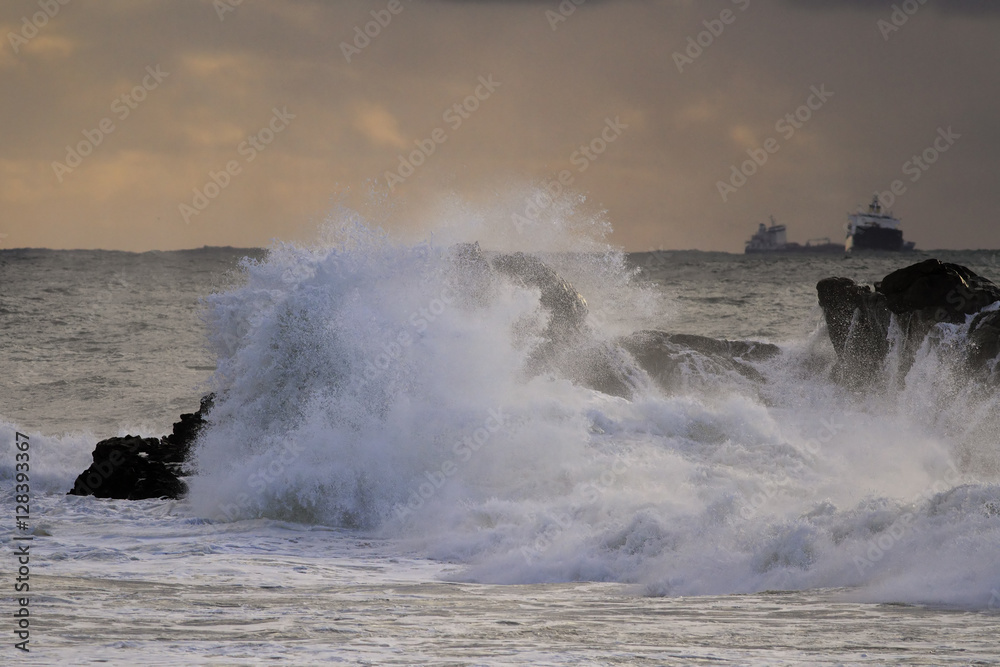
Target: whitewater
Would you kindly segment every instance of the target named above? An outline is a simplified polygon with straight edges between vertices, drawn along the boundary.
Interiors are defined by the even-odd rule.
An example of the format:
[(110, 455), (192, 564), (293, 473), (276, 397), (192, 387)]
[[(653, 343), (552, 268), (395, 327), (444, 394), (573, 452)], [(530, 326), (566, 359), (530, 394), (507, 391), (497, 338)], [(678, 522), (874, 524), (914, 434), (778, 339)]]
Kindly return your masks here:
[[(254, 664), (267, 661), (410, 664), (993, 664), (1000, 662), (994, 630), (1000, 605), (1000, 393), (965, 376), (958, 361), (966, 324), (938, 324), (905, 372), (894, 347), (873, 391), (851, 391), (829, 380), (835, 358), (815, 296), (816, 280), (838, 274), (868, 283), (930, 254), (768, 258), (672, 251), (627, 254), (607, 243), (610, 224), (580, 200), (549, 207), (533, 225), (507, 224), (524, 197), (490, 205), (452, 204), (423, 238), (396, 238), (356, 211), (337, 210), (313, 243), (275, 243), (265, 251), (222, 249), (160, 253), (0, 250), (4, 336), (0, 487), (10, 518), (0, 525), (4, 543), (12, 545), (16, 431), (32, 441), (32, 661), (41, 664)], [(112, 501), (65, 495), (99, 439), (128, 433), (157, 436), (208, 391), (217, 394), (208, 427), (199, 438), (184, 500)], [(614, 345), (621, 336), (650, 329), (776, 344), (782, 352), (742, 373), (690, 350), (667, 377), (645, 372)], [(581, 338), (562, 338), (561, 315), (537, 286), (468, 260), (472, 242), (487, 260), (522, 251), (553, 269), (586, 299)], [(1000, 282), (996, 252), (933, 253)], [(599, 391), (591, 380), (610, 364), (623, 390)], [(14, 559), (6, 552), (2, 568), (9, 606)]]

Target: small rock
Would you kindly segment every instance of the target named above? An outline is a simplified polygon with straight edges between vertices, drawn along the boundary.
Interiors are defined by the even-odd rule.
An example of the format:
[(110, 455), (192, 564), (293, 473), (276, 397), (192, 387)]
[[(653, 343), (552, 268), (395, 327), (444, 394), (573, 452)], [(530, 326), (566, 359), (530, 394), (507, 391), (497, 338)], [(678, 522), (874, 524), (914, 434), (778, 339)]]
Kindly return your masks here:
[(173, 424), (172, 434), (159, 438), (145, 438), (130, 435), (103, 440), (96, 445), (92, 456), (93, 462), (75, 481), (74, 485), (67, 495), (75, 495), (134, 500), (152, 498), (179, 498), (187, 493), (187, 485), (179, 478), (187, 473), (183, 468), (196, 437), (206, 423), (205, 416), (212, 407), (214, 395), (210, 394), (202, 398), (199, 410), (195, 413), (181, 415), (180, 421)]
[(186, 493), (187, 487), (174, 471), (163, 462), (150, 459), (150, 453), (159, 448), (160, 442), (158, 438), (144, 438), (129, 435), (124, 437), (109, 438), (97, 444), (93, 453), (93, 462), (90, 467), (78, 476), (68, 495), (92, 495), (96, 497), (134, 500), (152, 498), (178, 498)]

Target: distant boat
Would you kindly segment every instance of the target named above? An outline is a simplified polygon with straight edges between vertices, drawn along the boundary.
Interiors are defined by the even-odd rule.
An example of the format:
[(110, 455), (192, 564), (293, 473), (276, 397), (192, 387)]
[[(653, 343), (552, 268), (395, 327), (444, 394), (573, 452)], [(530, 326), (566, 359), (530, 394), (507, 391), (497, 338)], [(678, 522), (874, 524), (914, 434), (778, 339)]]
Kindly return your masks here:
[(899, 219), (894, 217), (890, 212), (883, 212), (877, 192), (866, 211), (859, 209), (855, 214), (848, 214), (847, 234), (844, 248), (849, 252), (859, 250), (896, 251), (904, 251), (913, 250), (915, 242), (904, 242)]
[(810, 240), (804, 245), (793, 242), (788, 242), (786, 236), (786, 226), (777, 224), (773, 216), (770, 217), (771, 226), (760, 223), (757, 231), (746, 244), (745, 254), (798, 253), (821, 253), (844, 252), (844, 246), (839, 244), (831, 243), (829, 238), (817, 239)]

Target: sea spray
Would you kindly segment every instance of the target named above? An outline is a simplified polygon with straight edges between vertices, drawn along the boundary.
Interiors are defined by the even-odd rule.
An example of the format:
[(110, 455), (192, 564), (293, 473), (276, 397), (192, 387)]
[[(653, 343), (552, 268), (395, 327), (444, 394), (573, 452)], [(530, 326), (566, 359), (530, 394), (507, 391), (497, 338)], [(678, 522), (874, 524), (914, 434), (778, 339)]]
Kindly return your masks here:
[[(531, 370), (526, 360), (540, 343), (552, 315), (540, 307), (538, 289), (483, 273), (455, 254), (454, 245), (440, 246), (428, 241), (409, 246), (394, 244), (347, 212), (331, 234), (337, 243), (307, 248), (284, 244), (274, 247), (265, 262), (245, 262), (246, 285), (210, 298), (207, 319), (219, 357), (216, 383), (220, 399), (213, 415), (214, 423), (196, 457), (199, 471), (193, 496), (202, 513), (218, 517), (220, 508), (239, 505), (242, 517), (269, 516), (368, 527), (377, 526), (408, 500), (414, 480), (425, 478), (428, 470), (441, 469), (452, 442), (460, 442), (499, 404), (517, 413)], [(506, 454), (514, 461), (531, 451), (559, 450), (541, 440), (530, 445), (523, 441), (532, 430), (522, 426), (500, 434), (496, 453), (477, 455), (477, 460)], [(293, 438), (304, 453), (261, 486), (258, 468), (269, 465), (266, 456)], [(611, 260), (590, 253), (577, 259), (578, 265), (624, 266), (620, 251), (604, 247)], [(631, 278), (624, 268), (605, 289), (618, 289)], [(492, 465), (477, 461), (468, 474), (489, 476)], [(513, 414), (514, 425), (537, 417)], [(593, 251), (594, 240), (586, 237), (580, 246)], [(567, 382), (550, 376), (541, 383)], [(565, 439), (582, 445), (581, 437)]]
[[(552, 314), (541, 305), (539, 289), (494, 274), (472, 272), (456, 255), (455, 244), (481, 240), (485, 256), (532, 245), (532, 229), (479, 231), (516, 202), (473, 214), (463, 235), (458, 212), (448, 217), (443, 233), (416, 244), (394, 243), (352, 215), (334, 244), (277, 246), (264, 261), (246, 263), (244, 285), (209, 298), (207, 321), (219, 351), (216, 411), (197, 453), (198, 475), (192, 481), (192, 506), (203, 516), (228, 520), (263, 517), (345, 527), (398, 540), (419, 554), (462, 564), (454, 579), (510, 583), (588, 580), (635, 582), (652, 594), (684, 595), (852, 586), (856, 597), (985, 606), (1000, 577), (993, 555), (1000, 546), (1000, 497), (996, 469), (996, 393), (965, 379), (947, 345), (962, 338), (962, 326), (942, 325), (909, 365), (899, 364), (895, 347), (885, 364), (891, 380), (870, 394), (845, 390), (829, 380), (832, 352), (820, 326), (807, 341), (782, 342), (782, 356), (755, 364), (764, 384), (718, 372), (693, 357), (683, 383), (667, 392), (648, 382), (627, 399), (592, 390), (553, 366), (534, 372), (530, 362), (544, 340)], [(564, 235), (540, 226), (536, 256), (554, 268), (588, 299), (587, 328), (597, 341), (613, 346), (616, 336), (648, 326), (671, 327), (670, 317), (650, 311), (649, 292), (601, 235), (572, 235), (587, 224), (560, 220)], [(237, 517), (219, 510), (237, 505)], [(505, 417), (488, 423), (492, 409)]]

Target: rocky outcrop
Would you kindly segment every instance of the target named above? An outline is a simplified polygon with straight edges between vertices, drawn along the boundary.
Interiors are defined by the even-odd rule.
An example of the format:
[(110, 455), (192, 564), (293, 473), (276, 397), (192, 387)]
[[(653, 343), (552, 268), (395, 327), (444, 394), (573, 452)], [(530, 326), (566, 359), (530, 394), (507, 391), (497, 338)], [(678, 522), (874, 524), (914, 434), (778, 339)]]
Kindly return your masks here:
[(838, 359), (834, 372), (835, 379), (855, 388), (869, 385), (874, 380), (889, 349), (888, 331), (892, 313), (886, 308), (884, 296), (847, 278), (827, 278), (820, 281), (817, 286), (819, 303), (824, 313), (829, 335)]
[[(540, 291), (539, 305), (549, 312), (544, 331), (532, 333), (542, 339), (527, 360), (527, 372), (532, 375), (551, 371), (573, 382), (613, 396), (631, 398), (639, 388), (648, 385), (647, 376), (662, 387), (672, 391), (694, 377), (704, 380), (713, 376), (737, 374), (756, 384), (765, 380), (753, 364), (779, 355), (779, 347), (766, 343), (718, 340), (701, 336), (649, 330), (609, 341), (598, 338), (587, 323), (588, 303), (571, 284), (539, 258), (523, 253), (485, 255), (476, 243), (455, 245), (452, 249), (458, 300), (471, 308), (485, 302), (498, 279)], [(78, 476), (69, 494), (118, 499), (178, 498), (186, 494), (187, 486), (182, 478), (191, 473), (186, 468), (192, 447), (212, 407), (213, 395), (204, 396), (198, 412), (181, 415), (170, 434), (157, 439), (132, 436), (109, 438), (96, 444), (90, 466)], [(843, 306), (842, 319), (849, 317), (848, 305)]]
[(485, 290), (484, 272), (524, 287), (539, 289), (539, 304), (550, 314), (547, 326), (541, 334), (542, 340), (527, 360), (527, 371), (532, 374), (554, 371), (573, 382), (610, 395), (631, 398), (643, 383), (643, 371), (663, 388), (675, 389), (689, 372), (712, 374), (737, 373), (755, 382), (762, 382), (764, 377), (749, 363), (772, 357), (779, 353), (777, 346), (753, 342), (723, 341), (700, 336), (653, 331), (643, 331), (612, 341), (600, 341), (587, 324), (588, 304), (574, 286), (538, 257), (520, 252), (495, 255), (488, 261), (478, 244), (455, 245), (451, 250), (457, 267), (461, 269), (464, 282), (475, 292)]
[(700, 373), (711, 373), (715, 374), (736, 373), (755, 382), (764, 382), (764, 377), (749, 363), (770, 359), (780, 354), (780, 349), (772, 344), (749, 341), (720, 340), (692, 334), (673, 334), (656, 330), (644, 330), (619, 339), (618, 344), (630, 354), (644, 371), (661, 387), (670, 390), (677, 389), (685, 380), (685, 373), (695, 369)]
[(550, 320), (543, 336), (545, 341), (528, 361), (537, 373), (552, 368), (572, 381), (610, 395), (631, 398), (642, 383), (639, 377), (643, 371), (661, 387), (673, 390), (685, 381), (685, 373), (695, 372), (708, 375), (735, 372), (752, 381), (763, 382), (763, 376), (748, 362), (764, 360), (780, 353), (776, 346), (762, 343), (718, 340), (702, 336), (654, 331), (641, 331), (610, 342), (598, 341), (586, 323), (588, 308), (586, 301), (569, 282), (538, 258), (524, 253), (497, 255), (490, 264), (498, 274), (523, 286), (540, 289), (540, 305), (550, 312)]
[(174, 424), (171, 434), (160, 438), (145, 438), (130, 435), (111, 438), (98, 442), (92, 455), (93, 463), (75, 479), (74, 485), (67, 495), (92, 495), (96, 497), (133, 500), (153, 498), (178, 498), (186, 494), (187, 486), (181, 478), (188, 472), (183, 468), (194, 441), (205, 424), (205, 416), (211, 408), (213, 395), (202, 397), (200, 408), (196, 413), (182, 414), (179, 421)]
[[(611, 395), (630, 398), (639, 382), (634, 362), (616, 346), (598, 340), (586, 322), (589, 311), (586, 301), (573, 285), (539, 258), (522, 252), (495, 255), (488, 265), (496, 276), (525, 288), (534, 288), (540, 291), (539, 305), (550, 314), (545, 329), (541, 334), (542, 342), (533, 351), (527, 360), (527, 371), (533, 375), (554, 371), (573, 382)], [(466, 265), (478, 254), (478, 246), (463, 249), (461, 256)]]
[(965, 355), (969, 371), (993, 376), (1000, 351), (1000, 316), (995, 311), (979, 312), (1000, 299), (1000, 288), (989, 280), (960, 265), (929, 259), (888, 274), (872, 288), (858, 284), (847, 278), (825, 278), (817, 284), (819, 302), (824, 313), (830, 338), (838, 358), (834, 371), (835, 379), (853, 388), (869, 387), (878, 378), (890, 346), (890, 328), (893, 318), (901, 334), (900, 369), (904, 374), (912, 364), (915, 353), (932, 327), (943, 322), (955, 324), (964, 323), (968, 316), (979, 313), (970, 324)]
[(181, 414), (180, 421), (174, 423), (170, 434), (161, 438), (160, 445), (153, 454), (153, 459), (166, 463), (177, 464), (181, 474), (191, 474), (183, 466), (187, 462), (191, 448), (197, 436), (206, 423), (205, 417), (213, 406), (214, 394), (210, 394), (202, 397), (198, 412)]
[(994, 384), (1000, 385), (1000, 311), (994, 310), (978, 314), (970, 324), (968, 338), (969, 347), (966, 359), (968, 367), (972, 372), (979, 373)]
[(951, 263), (944, 263), (936, 259), (930, 259), (890, 273), (875, 286), (876, 291), (885, 296), (885, 306), (896, 315), (908, 315), (927, 322), (964, 322), (966, 316), (980, 311), (987, 306), (1000, 300), (1000, 287), (963, 266)]
[(523, 286), (538, 288), (541, 293), (540, 304), (550, 311), (552, 315), (547, 333), (548, 339), (556, 341), (571, 337), (582, 329), (588, 313), (588, 307), (586, 301), (569, 282), (562, 278), (559, 274), (537, 257), (519, 252), (511, 254), (502, 254), (493, 259), (492, 266), (497, 272), (515, 280)]
[(178, 498), (187, 492), (186, 484), (180, 479), (175, 469), (153, 458), (160, 446), (160, 439), (128, 435), (124, 437), (109, 438), (96, 444), (91, 466), (77, 477), (73, 487), (67, 495), (92, 495), (96, 497), (135, 500), (153, 498)]

